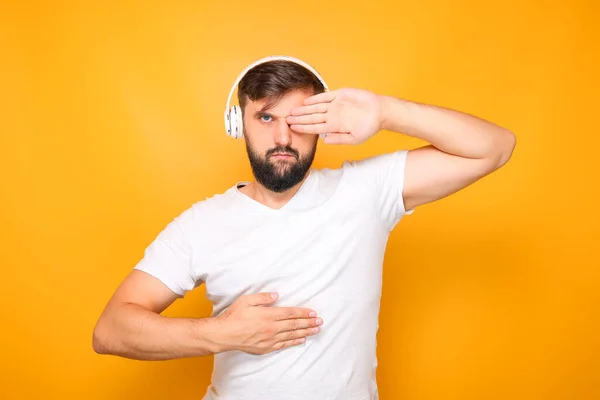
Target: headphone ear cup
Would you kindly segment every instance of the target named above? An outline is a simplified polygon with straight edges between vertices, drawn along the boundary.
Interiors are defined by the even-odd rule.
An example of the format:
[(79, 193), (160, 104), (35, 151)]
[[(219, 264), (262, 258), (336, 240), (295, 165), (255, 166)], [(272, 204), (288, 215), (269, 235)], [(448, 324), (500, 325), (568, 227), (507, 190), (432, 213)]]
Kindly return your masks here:
[(232, 135), (232, 129), (230, 119), (231, 121), (231, 114), (230, 110), (227, 110), (225, 113), (224, 118), (226, 130), (227, 135), (231, 137)]
[(244, 134), (243, 125), (243, 118), (241, 110), (241, 108), (237, 105), (233, 107), (237, 110), (235, 115), (237, 128), (237, 134), (236, 138), (242, 138)]
[(235, 106), (234, 106), (230, 108), (229, 113), (229, 123), (230, 127), (229, 136), (233, 138), (237, 138), (237, 130), (238, 132), (237, 120), (236, 111), (237, 111)]

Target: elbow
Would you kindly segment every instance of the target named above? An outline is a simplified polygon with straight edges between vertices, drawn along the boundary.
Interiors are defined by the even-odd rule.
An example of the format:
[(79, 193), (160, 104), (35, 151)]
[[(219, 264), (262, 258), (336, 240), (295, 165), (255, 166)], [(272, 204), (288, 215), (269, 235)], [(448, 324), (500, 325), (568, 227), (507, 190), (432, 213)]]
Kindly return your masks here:
[(495, 165), (495, 169), (501, 168), (503, 166), (510, 160), (514, 151), (516, 144), (516, 136), (510, 131), (505, 129), (501, 132), (500, 138), (497, 142), (496, 146), (496, 150), (494, 158)]
[(94, 351), (98, 354), (104, 355), (109, 353), (107, 342), (107, 335), (105, 331), (103, 320), (101, 319), (96, 325), (93, 332), (92, 339), (92, 347)]

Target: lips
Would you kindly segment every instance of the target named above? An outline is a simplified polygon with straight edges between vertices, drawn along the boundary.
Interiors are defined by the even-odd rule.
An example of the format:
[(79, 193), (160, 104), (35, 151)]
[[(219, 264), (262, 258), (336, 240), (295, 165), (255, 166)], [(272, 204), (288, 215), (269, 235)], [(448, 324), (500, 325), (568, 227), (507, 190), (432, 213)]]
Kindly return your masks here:
[(285, 153), (275, 153), (271, 156), (274, 157), (290, 158), (294, 158), (295, 157), (291, 154)]

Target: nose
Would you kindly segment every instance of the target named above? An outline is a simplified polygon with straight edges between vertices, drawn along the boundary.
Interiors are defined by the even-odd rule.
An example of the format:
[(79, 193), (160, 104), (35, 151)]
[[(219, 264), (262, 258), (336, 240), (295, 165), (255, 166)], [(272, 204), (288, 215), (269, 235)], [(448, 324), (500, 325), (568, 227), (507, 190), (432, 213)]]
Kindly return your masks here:
[(281, 146), (286, 146), (291, 145), (292, 139), (292, 132), (290, 128), (285, 119), (281, 119), (279, 123), (275, 130), (274, 141), (276, 145)]

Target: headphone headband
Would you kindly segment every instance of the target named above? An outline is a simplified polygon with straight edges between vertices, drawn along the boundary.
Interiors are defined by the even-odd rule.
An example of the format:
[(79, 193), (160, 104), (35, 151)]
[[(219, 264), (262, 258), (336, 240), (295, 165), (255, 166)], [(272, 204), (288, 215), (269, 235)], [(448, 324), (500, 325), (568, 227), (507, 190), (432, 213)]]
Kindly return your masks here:
[(329, 91), (328, 87), (323, 79), (315, 69), (303, 61), (289, 56), (268, 56), (254, 62), (244, 69), (239, 75), (230, 90), (227, 101), (225, 112), (225, 121), (228, 134), (231, 134), (231, 127), (232, 120), (234, 118), (241, 117), (241, 110), (232, 110), (239, 114), (237, 117), (232, 116), (232, 111), (230, 108), (230, 104), (233, 93), (239, 83), (250, 69), (254, 68), (256, 66), (267, 62), (279, 60), (284, 61), (289, 61), (297, 64), (305, 68), (315, 75), (315, 76), (321, 83), (326, 91)]

